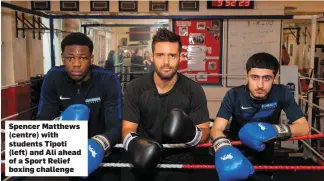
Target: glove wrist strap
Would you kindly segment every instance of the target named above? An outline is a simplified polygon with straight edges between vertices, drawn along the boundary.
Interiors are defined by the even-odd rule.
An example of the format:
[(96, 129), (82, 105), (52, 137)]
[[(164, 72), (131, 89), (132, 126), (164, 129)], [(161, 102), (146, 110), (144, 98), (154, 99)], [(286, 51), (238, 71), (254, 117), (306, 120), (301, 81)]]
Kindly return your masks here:
[(100, 135), (97, 135), (91, 138), (96, 141), (101, 145), (105, 152), (106, 151), (110, 149), (110, 143), (108, 139), (104, 136)]
[(291, 136), (291, 131), (289, 125), (281, 124), (277, 125), (273, 125), (277, 133), (278, 137), (280, 140), (284, 140), (289, 139), (292, 135)]
[(213, 147), (215, 152), (217, 152), (221, 147), (228, 146), (232, 146), (230, 140), (225, 137), (220, 137), (216, 139), (212, 142), (212, 147)]
[(186, 145), (193, 146), (194, 146), (198, 145), (202, 137), (202, 133), (201, 128), (200, 130), (197, 126), (196, 128), (196, 132), (194, 137), (192, 141), (191, 139), (191, 141), (186, 143)]
[(123, 146), (126, 151), (128, 151), (128, 146), (130, 142), (134, 139), (138, 137), (138, 134), (134, 133), (128, 133), (125, 137), (123, 142)]
[(97, 135), (91, 138), (96, 141), (104, 150), (105, 154), (104, 156), (106, 157), (110, 155), (111, 151), (110, 150), (111, 146), (109, 141), (105, 136), (99, 135)]

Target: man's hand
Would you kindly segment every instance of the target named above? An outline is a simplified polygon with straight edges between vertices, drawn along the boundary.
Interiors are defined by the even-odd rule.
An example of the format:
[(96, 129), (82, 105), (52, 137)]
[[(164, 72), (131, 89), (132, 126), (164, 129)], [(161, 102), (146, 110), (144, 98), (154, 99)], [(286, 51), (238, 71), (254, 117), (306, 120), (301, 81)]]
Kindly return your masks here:
[(131, 159), (131, 162), (135, 168), (148, 169), (150, 169), (155, 168), (161, 159), (162, 153), (162, 145), (155, 141), (151, 139), (141, 137), (140, 138), (138, 134), (134, 133), (130, 133), (125, 136), (123, 143), (124, 148), (128, 153)]
[(242, 143), (247, 146), (257, 151), (263, 151), (265, 148), (265, 142), (276, 139), (285, 140), (290, 138), (292, 134), (289, 126), (284, 124), (278, 125), (273, 125), (268, 123), (262, 122), (251, 122), (253, 123), (248, 123), (243, 126), (240, 130), (239, 133), (239, 137)]
[(163, 137), (167, 142), (172, 143), (185, 143), (190, 146), (194, 146), (198, 145), (202, 137), (202, 133), (201, 129), (198, 128), (190, 118), (184, 111), (180, 109), (176, 108), (172, 109), (168, 116), (166, 122), (165, 120), (163, 131)]
[[(105, 153), (107, 154), (109, 152), (110, 148), (110, 144), (108, 140), (105, 136), (99, 135), (97, 135), (88, 140), (88, 175), (89, 175), (99, 167), (103, 160)], [(87, 121), (89, 120), (89, 116), (90, 110), (86, 105), (80, 104), (74, 104), (65, 109), (62, 113), (56, 120), (59, 121)]]
[(226, 181), (243, 180), (247, 179), (250, 175), (254, 174), (255, 171), (252, 164), (250, 162), (238, 149), (232, 146), (229, 140), (224, 137), (220, 137), (213, 141), (213, 148), (215, 152), (215, 165), (218, 176), (220, 181)]

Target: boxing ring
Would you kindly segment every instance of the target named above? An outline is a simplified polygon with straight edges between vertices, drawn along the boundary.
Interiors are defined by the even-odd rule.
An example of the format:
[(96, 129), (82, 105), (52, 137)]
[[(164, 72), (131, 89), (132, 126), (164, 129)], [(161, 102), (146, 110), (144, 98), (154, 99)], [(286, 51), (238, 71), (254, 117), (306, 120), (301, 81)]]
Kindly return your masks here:
[[(317, 128), (312, 126), (312, 134), (304, 136), (294, 137), (289, 139), (290, 141), (294, 140), (298, 140), (302, 143), (304, 152), (310, 152), (311, 155), (309, 155), (305, 158), (317, 158), (313, 160), (315, 160), (318, 162), (318, 166), (300, 165), (254, 165), (254, 169), (257, 171), (310, 171), (324, 171), (324, 164), (320, 165), (324, 162), (324, 157), (323, 152), (321, 152), (313, 146), (308, 143), (309, 140), (319, 140), (323, 142), (324, 133)], [(211, 164), (159, 164), (156, 169), (173, 169), (196, 170), (211, 170), (215, 169), (215, 166)], [(101, 167), (122, 168), (129, 168), (134, 167), (129, 163), (102, 163)], [(37, 108), (37, 106), (31, 108), (5, 117), (1, 119), (2, 124), (6, 121), (27, 113)], [(163, 148), (167, 149), (180, 148), (186, 149), (189, 147), (184, 144), (163, 144)], [(307, 102), (309, 107), (323, 110), (324, 112), (324, 108), (311, 102), (307, 99), (305, 99), (303, 95), (299, 95), (299, 99), (302, 101)], [(129, 77), (131, 77), (132, 72), (124, 74), (120, 73), (120, 79), (123, 79), (120, 84), (126, 84), (133, 79)], [(3, 87), (2, 91), (14, 87), (30, 85), (39, 80), (39, 79), (29, 81), (22, 84), (17, 84), (10, 86)], [(206, 143), (204, 144), (200, 144), (195, 147), (195, 149), (207, 148), (211, 148), (211, 143)], [(233, 141), (230, 143), (234, 146), (239, 146), (243, 144), (239, 141)], [(2, 150), (2, 170), (4, 170), (4, 154), (5, 150)], [(113, 147), (116, 149), (123, 149), (123, 144), (118, 144)], [(220, 102), (223, 100), (222, 99), (209, 99), (206, 101), (215, 101)], [(317, 81), (323, 83), (324, 81), (313, 78), (308, 78), (315, 82)], [(223, 74), (221, 75), (213, 75), (216, 76), (232, 76)], [(213, 156), (209, 155), (210, 159), (213, 160)], [(6, 131), (3, 128), (1, 131), (3, 133)], [(129, 79), (122, 78), (125, 76), (129, 78)], [(139, 74), (137, 71), (135, 74)], [(304, 76), (299, 78), (305, 78)], [(7, 180), (11, 180), (8, 177)]]
[[(305, 99), (305, 95), (299, 95), (299, 100), (309, 105), (305, 107), (308, 111), (306, 116), (313, 134), (311, 134), (306, 136), (294, 137), (289, 140), (298, 140), (303, 146), (303, 158), (305, 159), (310, 158), (317, 162), (318, 166), (300, 165), (253, 165), (256, 171), (320, 171), (324, 171), (324, 153), (319, 150), (324, 148), (323, 140), (324, 134), (318, 127), (313, 127), (313, 110), (316, 108), (324, 111), (324, 107), (313, 103), (314, 92), (310, 92)], [(38, 79), (37, 77), (30, 81), (18, 83), (11, 85), (2, 86), (2, 92), (6, 92), (7, 97), (4, 102), (8, 108), (8, 115), (2, 115), (1, 124), (4, 125), (5, 120), (27, 120), (33, 118), (39, 105), (24, 106), (30, 108), (24, 109), (16, 109), (17, 105), (25, 101), (29, 102), (29, 97), (22, 100), (16, 98), (20, 94), (18, 90), (24, 89), (23, 94), (25, 95), (32, 94), (33, 88), (31, 87), (35, 82), (42, 82), (43, 77)], [(51, 52), (51, 62), (53, 67), (55, 64), (55, 55), (53, 46), (54, 30), (53, 20), (60, 18), (85, 18), (108, 19), (117, 19), (121, 17), (102, 15), (50, 15), (36, 12), (2, 2), (2, 7), (4, 7), (23, 12), (28, 13), (47, 18), (50, 20)], [(168, 169), (215, 170), (215, 166), (208, 164), (160, 164), (156, 167), (159, 169)], [(316, 20), (319, 16), (272, 16), (269, 18), (288, 19), (312, 19), (312, 35), (316, 35)], [(119, 75), (122, 87), (132, 80), (132, 75), (139, 75), (143, 72), (121, 72)], [(151, 18), (162, 19), (197, 19), (202, 18), (194, 16), (192, 17), (184, 16), (160, 16), (152, 17), (144, 16), (136, 18), (145, 19)], [(127, 168), (133, 165), (129, 163), (102, 163), (101, 167)], [(314, 68), (315, 36), (312, 36), (311, 51), (311, 59), (310, 68)], [(315, 81), (316, 82), (324, 83), (324, 81), (311, 77), (298, 76), (301, 78), (310, 80), (309, 89), (313, 89)], [(163, 147), (167, 149), (180, 148), (187, 149), (188, 147), (184, 144), (164, 144)], [(244, 75), (214, 74), (210, 76), (233, 77), (244, 77)], [(208, 148), (212, 147), (210, 142), (205, 144), (196, 145), (195, 149)], [(1, 156), (2, 160), (1, 164), (2, 172), (3, 174), (5, 166), (4, 163), (5, 158), (4, 156), (5, 150), (1, 150)], [(314, 143), (321, 144), (319, 148), (314, 148), (312, 139), (319, 141)], [(222, 98), (214, 99), (207, 99), (206, 101), (221, 102)], [(233, 141), (232, 146), (240, 146), (241, 142), (237, 141)], [(210, 16), (209, 19), (218, 19), (223, 17), (217, 16)], [(114, 147), (117, 149), (122, 149), (122, 144), (118, 144)], [(15, 180), (18, 178), (8, 177), (3, 180)], [(257, 16), (247, 16), (246, 18), (255, 19)], [(124, 18), (134, 19), (134, 16), (125, 16)], [(5, 129), (1, 129), (1, 135), (5, 133)], [(34, 89), (40, 89), (41, 83)], [(239, 18), (236, 16), (228, 17), (226, 18)], [(3, 147), (5, 139), (1, 139)], [(213, 157), (209, 155), (211, 161)], [(266, 18), (262, 16), (258, 18)], [(305, 105), (302, 103), (301, 107)]]

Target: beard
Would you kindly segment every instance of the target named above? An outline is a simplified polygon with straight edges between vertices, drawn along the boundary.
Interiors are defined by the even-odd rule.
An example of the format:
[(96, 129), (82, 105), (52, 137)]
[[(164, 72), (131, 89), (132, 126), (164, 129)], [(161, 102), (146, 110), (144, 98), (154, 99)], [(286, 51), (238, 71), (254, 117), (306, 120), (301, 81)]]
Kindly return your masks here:
[(162, 69), (166, 67), (170, 68), (170, 66), (163, 66), (159, 68), (154, 65), (155, 71), (159, 77), (160, 79), (165, 80), (170, 80), (176, 75), (178, 68), (179, 64), (178, 64), (173, 68), (172, 67), (171, 72), (167, 73), (168, 74), (163, 73)]
[(253, 98), (254, 99), (258, 100), (262, 100), (267, 98), (267, 94), (264, 96), (257, 96), (252, 93), (251, 94)]

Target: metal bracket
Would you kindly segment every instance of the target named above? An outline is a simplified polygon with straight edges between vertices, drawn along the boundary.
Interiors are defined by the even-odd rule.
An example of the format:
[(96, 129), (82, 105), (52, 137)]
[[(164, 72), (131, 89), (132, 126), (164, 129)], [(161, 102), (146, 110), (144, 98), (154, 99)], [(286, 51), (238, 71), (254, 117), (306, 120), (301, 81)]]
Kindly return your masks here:
[[(291, 28), (287, 27), (289, 28), (282, 28), (285, 30), (289, 30), (292, 35), (296, 38), (296, 42), (298, 46), (300, 43), (300, 29), (302, 28), (299, 27), (295, 28)], [(291, 30), (296, 30), (297, 31), (295, 36), (295, 33)]]
[[(22, 31), (22, 37), (25, 38), (26, 38), (26, 31), (29, 30), (33, 30), (33, 39), (36, 39), (36, 34), (38, 34), (38, 39), (41, 40), (41, 30), (50, 30), (41, 22), (41, 18), (39, 17), (35, 17), (35, 15), (32, 16), (32, 22), (25, 18), (25, 13), (21, 13), (21, 17), (18, 16), (18, 11), (15, 11), (15, 15), (16, 33), (16, 38), (19, 38), (19, 31)], [(19, 26), (19, 22), (21, 22), (21, 26)]]

